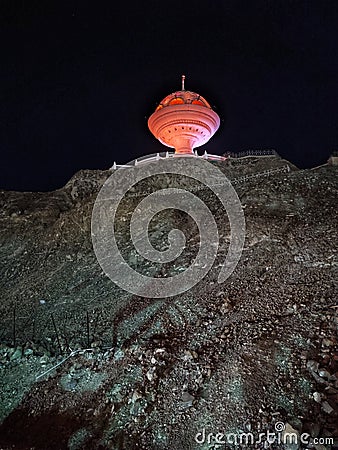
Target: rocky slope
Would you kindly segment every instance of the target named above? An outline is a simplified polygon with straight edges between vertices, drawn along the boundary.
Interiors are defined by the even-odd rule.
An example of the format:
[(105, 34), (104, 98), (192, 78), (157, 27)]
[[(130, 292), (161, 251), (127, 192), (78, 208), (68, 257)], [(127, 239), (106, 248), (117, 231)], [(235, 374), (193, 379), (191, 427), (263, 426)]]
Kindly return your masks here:
[[(91, 211), (98, 191), (109, 175), (110, 171), (80, 171), (60, 190), (47, 193), (0, 192), (1, 286), (0, 323), (1, 405), (0, 448), (5, 449), (169, 449), (173, 450), (226, 448), (225, 443), (217, 443), (216, 433), (272, 433), (280, 422), (297, 435), (308, 432), (311, 442), (306, 448), (326, 449), (337, 448), (328, 441), (318, 440), (337, 437), (338, 362), (337, 332), (337, 167), (326, 165), (310, 170), (300, 171), (278, 157), (251, 157), (216, 164), (232, 180), (244, 208), (247, 229), (245, 247), (240, 261), (233, 275), (221, 286), (215, 281), (228, 244), (229, 230), (217, 199), (207, 189), (197, 194), (208, 204), (221, 230), (220, 254), (211, 272), (193, 289), (174, 298), (162, 299), (145, 299), (127, 293), (116, 286), (103, 273), (95, 258), (90, 237)], [(149, 262), (140, 262), (128, 240), (123, 213), (118, 218), (125, 257), (142, 271), (157, 276), (173, 274), (191, 261), (198, 238), (197, 228), (187, 216), (175, 210), (158, 216), (150, 232), (150, 239), (160, 248), (165, 246), (167, 233), (173, 227), (181, 228), (187, 235), (187, 251), (177, 263), (160, 268)], [(126, 199), (125, 208), (132, 210), (152, 186), (145, 184)], [(264, 438), (262, 443), (227, 443), (227, 448), (269, 448)], [(270, 448), (299, 448), (294, 444), (276, 442)]]

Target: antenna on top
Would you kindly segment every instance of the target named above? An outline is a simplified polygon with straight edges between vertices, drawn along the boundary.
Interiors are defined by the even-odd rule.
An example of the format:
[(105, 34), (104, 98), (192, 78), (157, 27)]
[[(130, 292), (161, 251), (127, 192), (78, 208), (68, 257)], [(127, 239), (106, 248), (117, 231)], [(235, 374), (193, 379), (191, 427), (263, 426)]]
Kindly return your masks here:
[(184, 92), (185, 88), (185, 84), (184, 86), (185, 80), (185, 75), (182, 75), (182, 89)]

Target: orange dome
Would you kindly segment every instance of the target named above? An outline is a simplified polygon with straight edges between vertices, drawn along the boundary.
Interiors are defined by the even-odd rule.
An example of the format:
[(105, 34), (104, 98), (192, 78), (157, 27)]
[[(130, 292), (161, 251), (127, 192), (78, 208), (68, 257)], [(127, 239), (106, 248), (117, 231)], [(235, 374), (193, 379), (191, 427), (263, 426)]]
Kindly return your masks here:
[(182, 91), (177, 91), (165, 97), (160, 103), (156, 109), (157, 111), (165, 107), (173, 105), (186, 104), (192, 104), (206, 107), (212, 109), (209, 103), (200, 95), (196, 93), (191, 91), (181, 90)]

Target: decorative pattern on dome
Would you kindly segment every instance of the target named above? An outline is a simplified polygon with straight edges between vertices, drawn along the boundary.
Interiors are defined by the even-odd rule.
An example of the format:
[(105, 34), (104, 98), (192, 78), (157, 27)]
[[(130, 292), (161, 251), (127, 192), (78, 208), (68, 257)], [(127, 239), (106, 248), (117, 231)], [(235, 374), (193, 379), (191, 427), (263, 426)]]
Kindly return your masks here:
[(182, 90), (171, 94), (164, 98), (160, 103), (156, 109), (156, 111), (168, 106), (184, 104), (192, 104), (202, 106), (207, 108), (212, 109), (210, 105), (203, 97), (196, 93), (191, 91)]
[(182, 75), (182, 89), (165, 97), (158, 106), (155, 111), (148, 119), (148, 126), (153, 135), (163, 144), (167, 146), (175, 149), (175, 154), (184, 155), (194, 155), (194, 148), (205, 144), (217, 130), (220, 124), (220, 119), (216, 112), (212, 110), (210, 104), (201, 96), (194, 92), (185, 90), (185, 75)]

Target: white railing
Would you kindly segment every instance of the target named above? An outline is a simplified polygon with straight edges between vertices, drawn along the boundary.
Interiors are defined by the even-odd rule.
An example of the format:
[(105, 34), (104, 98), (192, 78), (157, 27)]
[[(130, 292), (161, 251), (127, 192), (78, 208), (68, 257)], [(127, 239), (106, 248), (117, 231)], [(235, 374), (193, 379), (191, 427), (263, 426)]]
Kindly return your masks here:
[(119, 165), (114, 162), (114, 163), (110, 170), (115, 170), (121, 168), (128, 168), (139, 165), (157, 161), (164, 159), (175, 157), (186, 157), (193, 156), (213, 161), (224, 161), (230, 158), (234, 158), (236, 159), (250, 157), (270, 157), (279, 156), (277, 152), (273, 149), (263, 149), (259, 150), (248, 150), (237, 153), (227, 152), (222, 155), (217, 155), (209, 154), (205, 151), (203, 155), (198, 155), (197, 150), (191, 155), (180, 155), (173, 152), (160, 153), (148, 155), (137, 159), (131, 164)]
[(228, 159), (228, 157), (224, 156), (209, 154), (205, 151), (203, 155), (198, 155), (196, 151), (192, 155), (186, 154), (179, 154), (172, 152), (167, 152), (161, 155), (160, 153), (155, 154), (147, 155), (141, 158), (137, 159), (131, 164), (119, 165), (114, 162), (114, 163), (110, 170), (115, 170), (121, 168), (129, 168), (140, 165), (158, 161), (162, 159), (182, 157), (196, 157), (209, 160), (218, 161), (224, 161)]

